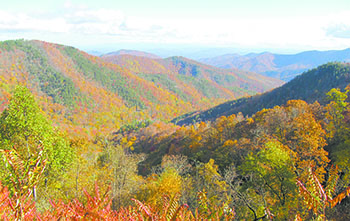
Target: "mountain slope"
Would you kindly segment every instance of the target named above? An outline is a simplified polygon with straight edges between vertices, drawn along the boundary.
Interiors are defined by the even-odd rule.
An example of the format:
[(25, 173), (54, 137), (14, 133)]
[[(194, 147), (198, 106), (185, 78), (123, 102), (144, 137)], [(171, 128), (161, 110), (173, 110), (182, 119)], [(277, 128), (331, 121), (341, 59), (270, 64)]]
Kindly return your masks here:
[[(152, 105), (147, 103), (150, 99), (157, 103), (167, 103), (170, 101), (165, 99), (172, 95), (166, 95), (167, 92), (161, 91), (151, 82), (146, 81), (134, 75), (128, 70), (117, 65), (105, 62), (101, 59), (71, 47), (59, 45), (38, 41), (26, 41), (18, 40), (3, 42), (0, 46), (2, 53), (1, 59), (2, 75), (5, 78), (15, 77), (19, 81), (26, 80), (29, 85), (50, 97), (53, 98), (53, 102), (68, 106), (74, 106), (78, 101), (73, 100), (76, 98), (83, 99), (85, 93), (92, 93), (90, 86), (103, 89), (107, 92), (117, 94), (113, 97), (121, 104), (128, 106), (139, 106), (142, 108)], [(161, 94), (155, 95), (147, 96), (147, 91), (152, 92), (155, 90)]]
[(179, 125), (192, 123), (194, 121), (204, 121), (213, 120), (221, 116), (227, 116), (241, 112), (245, 115), (251, 115), (264, 108), (271, 108), (277, 105), (285, 104), (288, 100), (299, 99), (311, 103), (317, 100), (321, 103), (327, 102), (325, 100), (326, 93), (333, 88), (337, 88), (344, 89), (350, 82), (350, 63), (327, 63), (309, 71), (299, 76), (282, 86), (264, 94), (254, 96), (226, 102), (208, 110), (188, 116), (181, 117), (173, 120), (173, 122), (177, 122)]
[(200, 95), (189, 102), (182, 99), (175, 93), (158, 87), (154, 82), (148, 81), (137, 76), (130, 71), (115, 64), (106, 62), (98, 57), (92, 56), (75, 48), (38, 41), (31, 41), (17, 40), (0, 42), (0, 95), (1, 111), (6, 107), (11, 92), (17, 84), (23, 84), (30, 88), (40, 102), (43, 108), (54, 120), (58, 124), (64, 124), (68, 127), (81, 132), (90, 134), (103, 133), (108, 133), (126, 124), (141, 120), (153, 119), (168, 120), (180, 114), (210, 105), (211, 101)]
[(337, 61), (340, 62), (350, 62), (350, 49), (344, 49), (346, 50), (316, 51), (308, 51), (296, 54), (288, 55), (267, 53), (255, 54), (254, 53), (242, 56), (235, 54), (228, 54), (211, 58), (200, 59), (200, 61), (221, 68), (237, 68), (243, 70), (255, 72), (268, 76), (281, 79), (281, 80), (288, 81), (292, 79), (299, 74), (309, 69), (314, 68), (324, 63)]
[[(175, 83), (175, 87), (187, 92), (195, 91), (209, 98), (223, 98), (227, 99), (231, 97), (240, 97), (260, 93), (275, 87), (281, 85), (282, 81), (262, 76), (258, 74), (237, 70), (225, 70), (204, 64), (182, 57), (172, 57), (164, 59), (154, 59), (143, 57), (128, 55), (120, 55), (116, 56), (104, 57), (106, 61), (115, 63), (132, 71), (132, 72), (145, 79), (156, 82), (169, 90), (175, 89), (170, 85)], [(186, 86), (189, 90), (186, 90)]]

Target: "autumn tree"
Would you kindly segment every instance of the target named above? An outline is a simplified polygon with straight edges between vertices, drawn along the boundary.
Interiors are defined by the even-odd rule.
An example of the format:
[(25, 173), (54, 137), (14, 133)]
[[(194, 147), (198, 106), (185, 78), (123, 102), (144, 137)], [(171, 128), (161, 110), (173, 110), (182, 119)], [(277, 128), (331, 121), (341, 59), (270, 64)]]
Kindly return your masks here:
[(227, 207), (230, 204), (231, 200), (230, 196), (228, 194), (228, 186), (223, 177), (219, 171), (218, 165), (216, 165), (214, 160), (210, 159), (207, 163), (197, 163), (193, 176), (193, 191), (197, 193), (201, 192), (205, 194), (206, 198), (209, 200), (211, 205), (221, 207), (224, 203)]
[[(252, 217), (255, 221), (260, 217), (268, 217), (270, 213), (270, 218), (274, 217), (278, 219), (288, 219), (293, 218), (293, 210), (290, 209), (295, 205), (296, 186), (295, 183), (296, 177), (294, 172), (293, 163), (287, 149), (280, 143), (276, 141), (272, 141), (265, 144), (265, 147), (257, 153), (248, 155), (243, 163), (239, 168), (246, 181), (244, 183), (241, 190), (246, 196), (256, 200), (249, 203), (248, 204), (247, 199), (241, 199), (253, 215)], [(238, 197), (242, 198), (242, 195)]]
[(349, 143), (350, 145), (350, 124), (349, 120), (350, 114), (350, 108), (348, 100), (348, 90), (343, 92), (338, 89), (331, 89), (327, 94), (329, 102), (326, 107), (327, 112), (326, 113), (327, 132), (327, 136), (329, 145), (326, 147), (330, 154), (330, 157), (334, 164), (338, 166), (340, 171), (344, 174), (341, 179), (344, 183), (343, 186), (350, 185), (350, 172), (349, 168), (350, 162), (349, 156), (350, 152)]
[(257, 123), (255, 135), (259, 137), (264, 137), (263, 142), (271, 138), (275, 139), (288, 148), (288, 151), (292, 159), (295, 169), (296, 174), (299, 176), (307, 177), (306, 170), (309, 166), (314, 166), (319, 177), (321, 180), (325, 173), (325, 169), (329, 161), (328, 154), (324, 149), (326, 142), (326, 132), (322, 127), (321, 123), (315, 116), (310, 105), (303, 101), (299, 100), (289, 100), (285, 106), (277, 107), (259, 112), (253, 117)]
[(99, 169), (101, 172), (99, 177), (99, 181), (103, 180), (106, 184), (111, 186), (112, 204), (112, 209), (119, 209), (120, 207), (129, 205), (131, 203), (130, 199), (137, 194), (139, 188), (143, 181), (141, 177), (137, 175), (137, 164), (143, 159), (142, 155), (131, 154), (128, 150), (129, 150), (133, 142), (127, 141), (122, 145), (114, 145), (111, 143), (105, 143), (104, 150), (99, 156), (97, 161), (98, 163)]
[(327, 126), (328, 132), (328, 136), (334, 138), (332, 139), (337, 139), (333, 137), (338, 135), (338, 139), (340, 138), (343, 132), (348, 131), (344, 123), (344, 112), (346, 111), (349, 104), (346, 100), (347, 100), (348, 96), (347, 97), (348, 91), (342, 92), (338, 89), (334, 88), (327, 93), (327, 98), (330, 102), (329, 103), (326, 107), (327, 112), (326, 113), (326, 118), (328, 122)]

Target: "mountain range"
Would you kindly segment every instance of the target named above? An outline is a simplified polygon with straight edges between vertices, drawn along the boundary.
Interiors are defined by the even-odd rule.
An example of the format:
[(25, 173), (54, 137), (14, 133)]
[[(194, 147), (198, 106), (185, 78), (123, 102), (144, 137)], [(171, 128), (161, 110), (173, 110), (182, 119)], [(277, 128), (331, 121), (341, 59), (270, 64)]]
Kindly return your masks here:
[(227, 69), (235, 68), (248, 71), (259, 73), (263, 75), (280, 79), (286, 81), (293, 79), (296, 76), (308, 70), (329, 62), (350, 62), (350, 49), (346, 49), (344, 50), (316, 51), (307, 51), (296, 54), (276, 54), (267, 52), (258, 54), (252, 53), (246, 55), (230, 54), (199, 59), (199, 61), (214, 66)]
[(220, 98), (229, 99), (233, 97), (240, 97), (263, 92), (283, 83), (282, 81), (260, 75), (252, 72), (242, 71), (237, 69), (227, 70), (203, 64), (193, 60), (183, 57), (171, 57), (163, 59), (154, 59), (153, 56), (137, 56), (129, 54), (112, 55), (108, 54), (101, 56), (104, 60), (118, 65), (129, 70), (133, 73), (142, 78), (165, 86), (167, 90), (173, 91), (177, 90), (176, 93), (181, 94), (178, 90), (186, 91), (185, 85), (189, 85), (192, 87), (191, 91), (197, 91), (209, 98)]
[(168, 120), (185, 113), (210, 107), (225, 101), (269, 90), (283, 83), (282, 81), (243, 71), (225, 70), (196, 62), (185, 58), (175, 57), (164, 59), (149, 58), (148, 54), (141, 53), (146, 56), (125, 55), (121, 51), (115, 55), (111, 54), (100, 57), (90, 55), (75, 48), (41, 41), (12, 40), (0, 42), (0, 97), (1, 109), (6, 107), (10, 93), (17, 84), (25, 84), (32, 91), (48, 113), (60, 114), (61, 119), (56, 122), (79, 125), (85, 130), (96, 129), (101, 132), (107, 128), (114, 129), (122, 125), (136, 120), (149, 119)]
[[(283, 85), (283, 81), (247, 71), (238, 70), (234, 68), (226, 69), (216, 67), (183, 57), (176, 56), (163, 59), (153, 54), (138, 51), (124, 50), (99, 56), (93, 56), (72, 47), (40, 41), (12, 40), (0, 42), (0, 95), (1, 111), (7, 105), (11, 90), (18, 84), (25, 84), (36, 95), (47, 112), (60, 113), (61, 122), (74, 122), (86, 129), (93, 125), (108, 128), (117, 127), (136, 120), (157, 119), (168, 121), (172, 119), (179, 124), (186, 124), (200, 120), (204, 121), (211, 120), (223, 115), (228, 115), (241, 112), (245, 115), (250, 115), (261, 109), (283, 104), (289, 99), (300, 99), (310, 102), (318, 101), (322, 102), (326, 92), (335, 87), (344, 88), (349, 82), (349, 63), (329, 63), (304, 73)], [(292, 62), (288, 58), (293, 58), (295, 63), (308, 63), (313, 66), (327, 58), (319, 57), (321, 52), (304, 52), (295, 57), (291, 55), (275, 56), (271, 54), (251, 54), (246, 56), (268, 62), (262, 57), (268, 58), (281, 66)], [(327, 57), (345, 61), (350, 49), (342, 51), (333, 51), (323, 52)]]

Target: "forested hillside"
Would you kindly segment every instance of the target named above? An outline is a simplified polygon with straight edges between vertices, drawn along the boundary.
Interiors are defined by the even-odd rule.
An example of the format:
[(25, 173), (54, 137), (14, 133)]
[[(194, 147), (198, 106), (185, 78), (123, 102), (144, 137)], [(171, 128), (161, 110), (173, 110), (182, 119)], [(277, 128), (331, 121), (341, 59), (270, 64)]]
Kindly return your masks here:
[(214, 120), (221, 116), (228, 116), (232, 114), (236, 114), (240, 112), (244, 115), (251, 115), (265, 108), (271, 108), (277, 105), (283, 105), (289, 100), (300, 99), (312, 103), (317, 101), (323, 104), (327, 102), (326, 97), (326, 93), (333, 88), (339, 88), (343, 90), (350, 82), (350, 65), (347, 63), (328, 63), (306, 72), (280, 87), (260, 95), (258, 95), (226, 102), (210, 109), (188, 116), (187, 115), (172, 120), (180, 125), (183, 124), (188, 124), (197, 121), (201, 121)]
[[(135, 74), (135, 70), (139, 65), (134, 64), (132, 59), (124, 61), (133, 64), (128, 66), (121, 66), (107, 62), (100, 58), (88, 54), (71, 47), (38, 41), (32, 41), (17, 40), (0, 42), (0, 68), (1, 77), (0, 98), (4, 105), (2, 107), (6, 107), (10, 93), (17, 84), (25, 84), (36, 96), (40, 98), (46, 112), (59, 119), (54, 123), (61, 124), (73, 124), (76, 129), (90, 133), (110, 132), (115, 129), (135, 121), (156, 119), (167, 120), (188, 112), (213, 106), (227, 100), (270, 89), (282, 83), (272, 80), (264, 83), (253, 80), (247, 75), (242, 78), (232, 81), (228, 88), (223, 87), (205, 78), (197, 79), (191, 76), (179, 75), (166, 67), (165, 69), (156, 69), (152, 72)], [(212, 73), (219, 78), (224, 73)]]
[[(128, 135), (135, 136), (137, 141), (134, 145), (135, 150), (149, 154), (145, 161), (140, 164), (140, 172), (146, 174), (155, 171), (149, 169), (155, 166), (164, 167), (164, 158), (175, 155), (184, 154), (191, 165), (191, 175), (196, 177), (196, 170), (201, 167), (201, 162), (207, 162), (206, 167), (208, 171), (199, 175), (205, 177), (209, 183), (201, 182), (192, 187), (200, 189), (206, 186), (208, 197), (218, 204), (225, 202), (234, 207), (237, 221), (245, 218), (256, 220), (262, 217), (273, 217), (277, 220), (303, 219), (309, 220), (313, 218), (343, 220), (349, 220), (349, 198), (343, 199), (350, 194), (349, 165), (349, 149), (347, 145), (349, 137), (349, 101), (347, 97), (348, 91), (343, 93), (336, 89), (332, 89), (327, 95), (330, 102), (323, 106), (316, 102), (312, 104), (299, 100), (290, 100), (285, 105), (263, 110), (256, 113), (251, 117), (246, 118), (241, 115), (224, 116), (207, 123), (202, 122), (187, 126), (177, 127), (173, 125), (155, 124)], [(178, 162), (172, 164), (176, 168), (187, 168)]]
[(164, 59), (154, 59), (140, 55), (141, 56), (125, 55), (107, 55), (101, 57), (107, 61), (117, 64), (130, 70), (138, 76), (164, 86), (171, 91), (177, 90), (176, 93), (182, 93), (179, 91), (186, 91), (186, 93), (191, 93), (191, 91), (197, 91), (206, 97), (213, 98), (228, 98), (232, 97), (236, 98), (244, 96), (256, 94), (280, 86), (283, 82), (278, 80), (253, 73), (237, 70), (225, 70), (207, 65), (182, 57), (172, 57)]
[[(122, 64), (113, 64), (70, 47), (37, 41), (3, 41), (0, 45), (0, 92), (1, 102), (0, 125), (0, 216), (2, 220), (254, 220), (349, 220), (350, 187), (349, 154), (350, 133), (349, 65), (341, 63), (326, 64), (310, 71), (284, 86), (265, 94), (235, 101), (237, 105), (249, 101), (260, 101), (244, 107), (249, 109), (249, 118), (241, 114), (210, 115), (210, 121), (197, 121), (185, 126), (168, 123), (169, 119), (199, 108), (210, 107), (213, 101), (219, 102), (226, 90), (232, 92), (222, 79), (215, 81), (215, 76), (234, 76), (238, 79), (246, 79), (245, 84), (250, 91), (260, 81), (240, 73), (228, 73), (179, 57), (158, 60), (121, 54)], [(217, 86), (217, 94), (210, 96), (198, 87), (204, 79), (211, 86), (213, 81)]]

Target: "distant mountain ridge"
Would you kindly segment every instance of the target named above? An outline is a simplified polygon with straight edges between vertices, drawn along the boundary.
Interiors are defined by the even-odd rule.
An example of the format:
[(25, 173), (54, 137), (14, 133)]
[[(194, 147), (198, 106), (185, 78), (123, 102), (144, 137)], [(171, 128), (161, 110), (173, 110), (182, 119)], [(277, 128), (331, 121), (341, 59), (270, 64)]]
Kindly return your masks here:
[(224, 103), (204, 111), (191, 114), (192, 115), (187, 115), (174, 119), (173, 122), (180, 125), (193, 123), (194, 122), (215, 120), (217, 118), (221, 116), (227, 116), (241, 112), (244, 115), (251, 115), (265, 108), (271, 108), (277, 105), (283, 105), (289, 100), (299, 99), (311, 103), (317, 101), (323, 104), (326, 102), (325, 98), (327, 92), (333, 88), (339, 88), (343, 90), (350, 82), (350, 63), (328, 63), (308, 71), (298, 76), (294, 79), (280, 87), (272, 90), (263, 94), (257, 95), (247, 98), (242, 98)]
[(236, 68), (243, 70), (254, 72), (267, 76), (277, 78), (286, 81), (288, 81), (307, 70), (311, 69), (328, 62), (350, 62), (350, 48), (343, 50), (317, 51), (307, 51), (296, 54), (285, 55), (283, 54), (275, 54), (267, 52), (258, 54), (253, 53), (241, 56), (237, 54), (227, 54), (210, 58), (199, 59), (199, 61), (207, 64), (226, 69)]
[(155, 59), (162, 59), (159, 56), (154, 54), (142, 51), (134, 50), (130, 50), (122, 49), (114, 52), (110, 52), (106, 54), (101, 55), (100, 57), (105, 58), (112, 56), (119, 55), (129, 55), (143, 57)]

